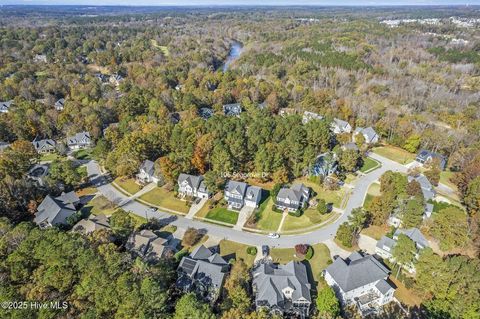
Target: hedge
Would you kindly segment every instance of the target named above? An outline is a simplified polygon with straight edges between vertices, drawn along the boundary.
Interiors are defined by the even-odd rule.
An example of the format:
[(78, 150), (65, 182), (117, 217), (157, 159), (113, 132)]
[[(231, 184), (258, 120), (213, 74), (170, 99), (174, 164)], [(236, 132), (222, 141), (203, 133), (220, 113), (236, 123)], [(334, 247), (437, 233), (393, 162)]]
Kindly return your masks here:
[(252, 255), (256, 255), (257, 253), (257, 248), (252, 246), (251, 246), (247, 248), (247, 254)]

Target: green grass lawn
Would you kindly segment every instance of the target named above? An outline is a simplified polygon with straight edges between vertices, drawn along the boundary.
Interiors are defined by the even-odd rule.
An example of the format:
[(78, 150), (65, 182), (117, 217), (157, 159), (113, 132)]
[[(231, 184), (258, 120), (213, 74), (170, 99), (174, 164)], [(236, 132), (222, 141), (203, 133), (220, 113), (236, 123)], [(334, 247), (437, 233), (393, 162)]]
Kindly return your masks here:
[(82, 210), (86, 215), (90, 214), (97, 215), (99, 214), (110, 215), (116, 210), (116, 208), (115, 204), (110, 201), (105, 197), (102, 195), (95, 197), (82, 208)]
[(349, 184), (353, 183), (357, 180), (357, 176), (353, 174), (350, 173), (346, 175), (346, 178), (344, 182), (347, 184)]
[(216, 207), (208, 212), (205, 218), (230, 224), (235, 225), (238, 219), (238, 213), (227, 209), (222, 207)]
[(152, 190), (142, 195), (140, 199), (144, 201), (160, 207), (162, 207), (182, 213), (188, 213), (189, 209), (185, 201), (180, 200), (174, 196), (173, 192), (169, 191), (161, 187), (157, 187)]
[(440, 175), (440, 183), (441, 183), (451, 188), (456, 191), (457, 191), (457, 187), (451, 180), (455, 178), (456, 174), (455, 172), (449, 171), (442, 171)]
[(367, 192), (363, 205), (364, 209), (365, 207), (366, 209), (375, 196), (380, 196), (380, 184), (378, 183), (372, 183), (369, 187), (367, 191)]
[(254, 255), (249, 255), (246, 251), (249, 246), (239, 243), (227, 240), (221, 240), (219, 243), (221, 257), (225, 257), (227, 261), (232, 258), (237, 260), (242, 259), (249, 267), (253, 266), (254, 261), (255, 257)]
[(281, 231), (285, 231), (300, 230), (319, 224), (330, 218), (332, 215), (332, 213), (321, 215), (315, 208), (311, 208), (304, 211), (304, 212), (301, 216), (297, 217), (289, 215), (286, 218), (282, 227)]
[(381, 156), (385, 157), (389, 159), (397, 162), (401, 164), (407, 164), (415, 160), (416, 155), (400, 148), (392, 146), (380, 146), (382, 147), (377, 147), (373, 149), (373, 152)]
[(317, 193), (316, 197), (321, 198), (325, 200), (327, 204), (333, 204), (333, 206), (337, 208), (341, 208), (341, 204), (346, 192), (344, 188), (340, 188), (339, 190), (329, 190), (313, 182), (306, 179), (307, 178), (303, 178), (297, 181), (311, 188), (316, 193)]
[(117, 177), (114, 182), (122, 189), (128, 193), (133, 195), (134, 194), (141, 190), (141, 186), (137, 184), (134, 178), (118, 177)]
[(380, 226), (370, 225), (369, 227), (362, 230), (361, 233), (372, 238), (377, 239), (375, 240), (380, 240), (382, 236), (384, 236), (387, 232), (388, 234), (389, 228), (386, 226)]
[(282, 214), (277, 212), (273, 211), (274, 202), (272, 198), (268, 198), (259, 208), (259, 210), (256, 214), (258, 215), (258, 219), (256, 224), (256, 228), (258, 229), (270, 231), (277, 231), (280, 224), (282, 218)]
[(381, 166), (380, 162), (377, 161), (368, 157), (367, 156), (364, 160), (363, 166), (360, 169), (361, 172), (364, 173), (370, 172), (380, 167), (382, 167)]
[(47, 162), (51, 161), (63, 159), (61, 158), (63, 157), (56, 153), (46, 153), (41, 155), (40, 160), (42, 162)]
[[(329, 264), (331, 260), (330, 256), (330, 252), (327, 246), (321, 243), (312, 246), (314, 250), (314, 254), (312, 258), (309, 262), (311, 268), (312, 274), (315, 280), (319, 280), (321, 278), (321, 274), (322, 270), (326, 268)], [(304, 260), (295, 256), (295, 248), (272, 248), (270, 254), (274, 262), (285, 264), (292, 260), (299, 261)]]
[(81, 149), (76, 151), (72, 154), (74, 158), (81, 160), (88, 160), (92, 159), (91, 153), (92, 155), (92, 150), (90, 149)]

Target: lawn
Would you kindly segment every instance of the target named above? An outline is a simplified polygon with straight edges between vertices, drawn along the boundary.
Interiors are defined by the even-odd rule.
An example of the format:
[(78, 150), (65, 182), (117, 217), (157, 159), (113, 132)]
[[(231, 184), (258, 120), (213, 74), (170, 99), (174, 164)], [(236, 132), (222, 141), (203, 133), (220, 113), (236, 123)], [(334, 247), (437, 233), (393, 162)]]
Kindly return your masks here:
[(385, 157), (389, 159), (397, 162), (401, 164), (407, 164), (414, 161), (416, 155), (400, 148), (392, 146), (380, 146), (382, 147), (377, 147), (373, 149), (373, 152), (381, 156)]
[(381, 194), (380, 191), (380, 184), (378, 183), (372, 183), (369, 187), (364, 201), (363, 206), (364, 208), (368, 207), (369, 203), (373, 200), (373, 197), (382, 195)]
[(102, 195), (98, 196), (97, 196), (90, 201), (82, 208), (82, 212), (83, 212), (87, 215), (91, 214), (95, 215), (102, 214), (107, 215), (111, 215), (116, 209), (116, 208), (115, 204), (110, 201), (105, 197)]
[(129, 216), (133, 219), (134, 223), (134, 225), (135, 229), (139, 229), (143, 224), (147, 223), (147, 219), (138, 215), (131, 213), (129, 213)]
[(81, 160), (88, 160), (92, 159), (91, 153), (92, 155), (92, 150), (90, 149), (81, 149), (76, 151), (72, 154), (74, 158)]
[(382, 236), (384, 236), (389, 230), (390, 229), (386, 226), (380, 226), (370, 225), (369, 227), (362, 230), (361, 233), (364, 235), (368, 236), (377, 240), (380, 240)]
[(441, 183), (451, 188), (456, 191), (457, 191), (457, 186), (453, 183), (451, 182), (452, 178), (455, 178), (456, 174), (455, 172), (449, 171), (442, 171), (440, 174), (440, 183)]
[(282, 217), (282, 213), (277, 212), (273, 211), (274, 202), (272, 198), (267, 198), (260, 206), (258, 212), (256, 212), (257, 218), (256, 228), (258, 229), (270, 231), (277, 231), (281, 221)]
[(298, 217), (287, 215), (283, 225), (281, 231), (285, 231), (300, 230), (319, 224), (325, 221), (331, 217), (333, 213), (330, 213), (323, 215), (318, 212), (314, 207), (310, 209), (306, 209), (302, 215)]
[(230, 224), (235, 225), (238, 219), (238, 213), (227, 209), (222, 207), (218, 207), (214, 208), (208, 212), (205, 218)]
[(41, 154), (40, 161), (43, 162), (50, 162), (56, 160), (58, 160), (62, 158), (63, 157), (56, 153), (46, 153), (42, 155)]
[(86, 187), (81, 189), (77, 191), (76, 192), (77, 196), (81, 197), (84, 196), (88, 195), (92, 195), (96, 193), (97, 193), (98, 189), (96, 187), (90, 186), (92, 187)]
[(253, 266), (254, 261), (255, 257), (254, 255), (249, 255), (246, 251), (249, 246), (239, 243), (227, 240), (221, 240), (219, 244), (221, 256), (225, 258), (227, 261), (233, 258), (237, 260), (242, 259), (249, 267)]
[(144, 194), (140, 198), (141, 200), (157, 206), (182, 213), (188, 213), (189, 209), (185, 201), (180, 200), (174, 196), (173, 192), (169, 191), (164, 188), (160, 187), (155, 187), (154, 189)]
[(310, 187), (317, 194), (316, 197), (321, 198), (325, 200), (327, 204), (333, 204), (333, 206), (337, 208), (341, 208), (341, 204), (344, 197), (346, 193), (344, 188), (340, 188), (339, 190), (329, 190), (320, 185), (306, 179), (307, 178), (303, 178), (298, 181), (301, 182), (308, 187)]
[(393, 277), (395, 276), (390, 276), (390, 278), (397, 287), (395, 291), (394, 295), (401, 303), (411, 307), (421, 305), (421, 304), (423, 300), (418, 296), (410, 289), (408, 289), (398, 280)]
[[(329, 264), (331, 260), (330, 256), (330, 252), (327, 246), (321, 243), (312, 246), (314, 250), (314, 254), (312, 258), (309, 262), (310, 266), (311, 266), (312, 274), (315, 280), (319, 280), (321, 277), (321, 271), (326, 268)], [(295, 248), (271, 248), (270, 254), (274, 262), (278, 263), (285, 264), (292, 260), (300, 261), (304, 260), (295, 256)]]
[(134, 178), (118, 177), (113, 182), (126, 192), (132, 195), (136, 193), (141, 190), (141, 186), (137, 184)]
[(381, 167), (381, 163), (376, 160), (372, 159), (373, 158), (366, 157), (364, 161), (363, 165), (360, 169), (361, 172), (363, 173), (367, 173), (372, 171), (380, 167)]

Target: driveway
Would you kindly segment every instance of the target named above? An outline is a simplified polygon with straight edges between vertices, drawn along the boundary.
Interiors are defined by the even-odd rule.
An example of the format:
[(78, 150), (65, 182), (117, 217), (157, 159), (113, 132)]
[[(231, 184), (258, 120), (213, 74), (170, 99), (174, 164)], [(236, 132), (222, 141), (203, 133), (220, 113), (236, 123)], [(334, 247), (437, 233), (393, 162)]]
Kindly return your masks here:
[(253, 213), (254, 209), (255, 208), (244, 206), (243, 206), (239, 212), (239, 214), (236, 225), (235, 224), (234, 229), (238, 230), (242, 230), (243, 226), (247, 221), (251, 214)]
[(194, 215), (203, 207), (208, 200), (208, 198), (202, 198), (199, 203), (193, 203), (190, 208), (188, 213), (185, 217), (188, 219), (193, 219)]
[(400, 164), (382, 157), (376, 154), (370, 154), (369, 156), (381, 162), (381, 167), (359, 178), (356, 185), (352, 190), (343, 214), (334, 222), (324, 227), (307, 233), (291, 235), (284, 235), (277, 239), (269, 238), (265, 235), (220, 226), (167, 213), (160, 210), (153, 212), (149, 211), (149, 207), (136, 201), (129, 201), (127, 196), (124, 195), (109, 183), (109, 179), (101, 173), (99, 165), (94, 161), (90, 161), (87, 165), (87, 170), (89, 177), (96, 186), (100, 193), (116, 204), (122, 204), (120, 208), (146, 218), (158, 218), (161, 222), (171, 224), (184, 229), (189, 227), (193, 227), (204, 231), (210, 235), (218, 238), (225, 239), (253, 246), (257, 246), (261, 243), (274, 247), (289, 248), (301, 243), (312, 245), (332, 239), (335, 235), (340, 224), (346, 221), (354, 208), (362, 206), (365, 197), (370, 184), (378, 180), (381, 175), (387, 170), (407, 172), (407, 168)]

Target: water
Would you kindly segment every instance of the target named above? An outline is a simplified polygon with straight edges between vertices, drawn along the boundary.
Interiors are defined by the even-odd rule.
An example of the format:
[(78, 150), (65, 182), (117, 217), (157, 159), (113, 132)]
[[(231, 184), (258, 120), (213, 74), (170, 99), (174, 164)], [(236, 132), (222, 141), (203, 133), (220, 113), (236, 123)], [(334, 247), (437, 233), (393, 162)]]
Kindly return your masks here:
[(241, 43), (237, 42), (233, 42), (230, 49), (230, 52), (223, 66), (223, 72), (226, 72), (228, 69), (231, 63), (238, 59), (238, 58), (241, 54), (243, 50), (243, 47)]

